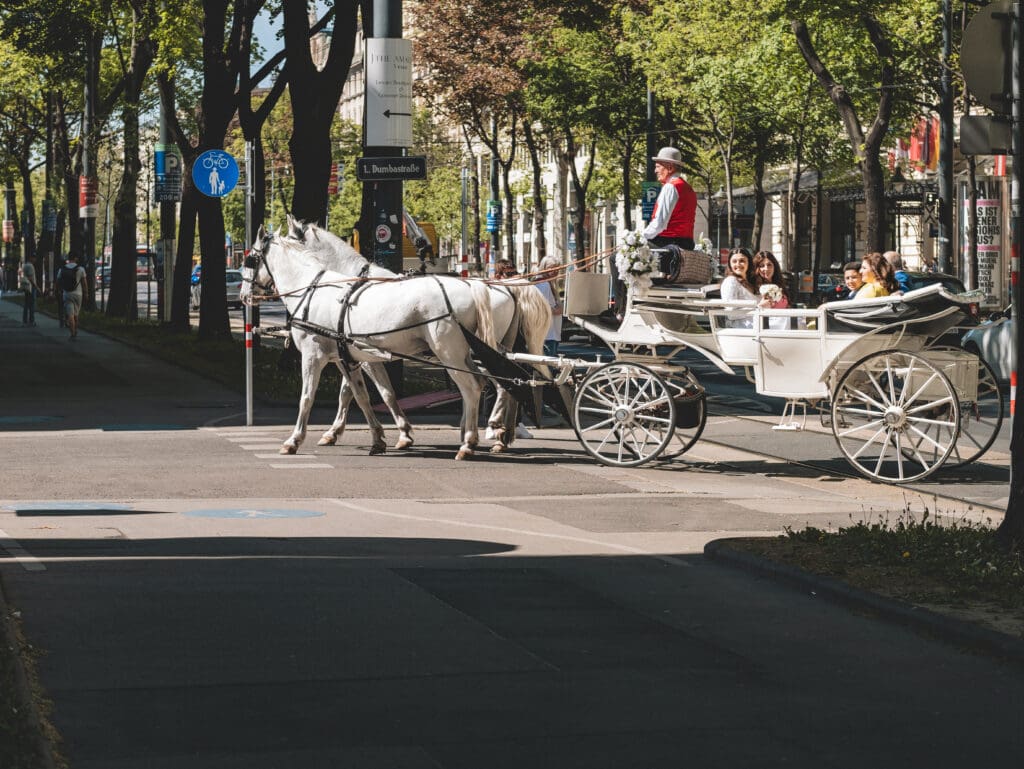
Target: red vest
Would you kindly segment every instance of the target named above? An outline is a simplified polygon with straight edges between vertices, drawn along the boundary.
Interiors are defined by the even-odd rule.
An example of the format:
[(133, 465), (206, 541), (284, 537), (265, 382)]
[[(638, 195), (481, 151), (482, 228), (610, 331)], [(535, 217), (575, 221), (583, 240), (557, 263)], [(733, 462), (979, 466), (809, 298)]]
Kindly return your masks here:
[(687, 238), (693, 238), (693, 234), (697, 204), (696, 194), (690, 185), (680, 177), (672, 177), (668, 183), (675, 186), (678, 199), (665, 229), (660, 233), (660, 237)]

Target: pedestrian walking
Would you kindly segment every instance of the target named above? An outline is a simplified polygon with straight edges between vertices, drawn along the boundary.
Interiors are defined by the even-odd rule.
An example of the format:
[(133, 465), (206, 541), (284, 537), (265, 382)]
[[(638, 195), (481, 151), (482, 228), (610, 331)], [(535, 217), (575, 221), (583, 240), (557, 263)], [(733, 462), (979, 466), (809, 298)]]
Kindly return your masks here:
[(34, 257), (28, 257), (21, 268), (19, 285), (24, 297), (22, 326), (35, 326), (35, 305), (39, 290)]
[(62, 301), (67, 325), (70, 333), (69, 338), (73, 340), (77, 338), (78, 324), (78, 316), (80, 312), (87, 278), (84, 268), (79, 266), (74, 255), (70, 253), (68, 259), (58, 272), (57, 284), (62, 296)]

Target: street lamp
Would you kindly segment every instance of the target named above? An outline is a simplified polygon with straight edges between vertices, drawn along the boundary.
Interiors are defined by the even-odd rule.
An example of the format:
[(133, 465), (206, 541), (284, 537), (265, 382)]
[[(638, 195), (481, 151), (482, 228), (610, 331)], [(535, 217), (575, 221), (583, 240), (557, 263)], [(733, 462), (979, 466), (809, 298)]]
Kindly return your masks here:
[(722, 204), (726, 197), (724, 186), (720, 185), (719, 189), (715, 192), (711, 199), (714, 201), (716, 216), (716, 247), (720, 260), (721, 248), (721, 224), (723, 209)]

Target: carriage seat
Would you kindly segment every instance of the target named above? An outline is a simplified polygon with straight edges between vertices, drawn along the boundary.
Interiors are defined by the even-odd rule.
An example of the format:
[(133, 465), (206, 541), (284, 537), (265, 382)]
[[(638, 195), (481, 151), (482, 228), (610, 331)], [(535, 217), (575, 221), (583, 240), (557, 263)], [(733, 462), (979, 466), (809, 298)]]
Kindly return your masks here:
[(906, 323), (912, 325), (915, 333), (930, 335), (937, 334), (956, 326), (977, 325), (970, 312), (971, 301), (966, 297), (949, 293), (939, 283), (906, 293), (861, 300), (854, 299), (830, 302), (824, 305), (826, 321), (829, 331), (840, 332), (863, 333), (888, 326)]

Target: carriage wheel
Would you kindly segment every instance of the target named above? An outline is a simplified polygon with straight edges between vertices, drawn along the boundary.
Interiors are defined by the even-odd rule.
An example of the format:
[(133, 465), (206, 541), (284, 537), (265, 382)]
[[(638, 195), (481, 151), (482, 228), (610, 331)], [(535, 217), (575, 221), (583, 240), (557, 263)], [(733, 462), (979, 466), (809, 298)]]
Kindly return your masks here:
[[(978, 368), (977, 396), (975, 400), (960, 400), (960, 411), (959, 432), (953, 449), (943, 465), (952, 468), (964, 466), (979, 458), (988, 450), (998, 435), (1004, 416), (1004, 399), (993, 370), (984, 360), (978, 357)], [(933, 426), (925, 433), (933, 437), (937, 437), (944, 428)], [(948, 347), (930, 348), (930, 349), (963, 353), (960, 348)]]
[(663, 459), (679, 457), (690, 449), (697, 441), (705, 428), (707, 413), (705, 392), (695, 375), (687, 369), (666, 378), (667, 383), (674, 394), (676, 409), (675, 427), (671, 444), (661, 455)]
[(573, 405), (573, 422), (576, 433), (585, 450), (598, 461), (611, 466), (626, 467), (638, 466), (656, 458), (666, 448), (673, 436), (676, 412), (672, 391), (663, 379), (650, 369), (640, 364), (614, 362), (596, 369), (585, 378), (577, 390)]
[(949, 379), (935, 366), (919, 355), (900, 351), (882, 351), (867, 356), (851, 366), (840, 380), (831, 399), (832, 429), (840, 450), (853, 467), (869, 478), (890, 482), (907, 482), (924, 478), (939, 468), (954, 449), (959, 432), (960, 409), (958, 397)]

